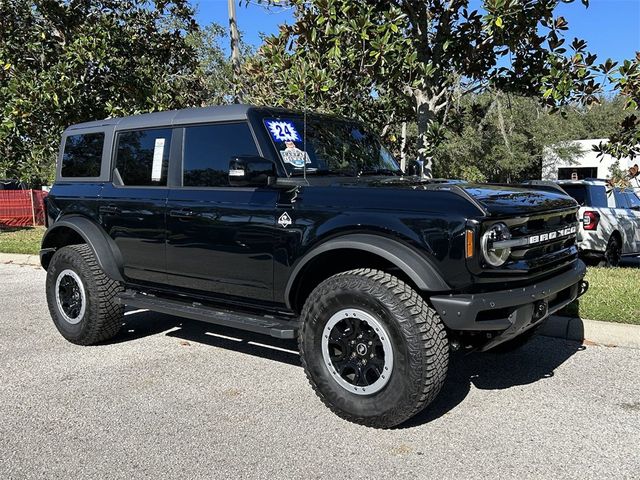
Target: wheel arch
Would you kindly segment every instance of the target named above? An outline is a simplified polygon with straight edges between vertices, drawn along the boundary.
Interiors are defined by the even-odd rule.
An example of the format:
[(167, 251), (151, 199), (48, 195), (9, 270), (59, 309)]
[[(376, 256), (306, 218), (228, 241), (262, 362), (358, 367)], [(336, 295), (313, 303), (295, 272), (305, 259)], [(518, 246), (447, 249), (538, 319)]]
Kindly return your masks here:
[(347, 234), (321, 243), (303, 256), (295, 266), (288, 280), (285, 291), (285, 302), (288, 308), (299, 312), (306, 297), (322, 281), (337, 273), (356, 268), (375, 268), (393, 273), (420, 291), (442, 292), (451, 289), (434, 265), (424, 256), (411, 247), (397, 240), (373, 234)]
[(624, 245), (624, 239), (622, 234), (620, 230), (614, 229), (616, 230), (613, 230), (610, 236), (611, 237), (616, 237), (620, 244), (621, 249)]
[(46, 270), (56, 250), (69, 245), (82, 244), (87, 244), (93, 252), (100, 267), (111, 280), (123, 282), (122, 269), (123, 262), (121, 254), (115, 242), (103, 231), (101, 227), (88, 218), (78, 215), (72, 215), (60, 219), (51, 227), (47, 231), (43, 239), (40, 254), (41, 265)]

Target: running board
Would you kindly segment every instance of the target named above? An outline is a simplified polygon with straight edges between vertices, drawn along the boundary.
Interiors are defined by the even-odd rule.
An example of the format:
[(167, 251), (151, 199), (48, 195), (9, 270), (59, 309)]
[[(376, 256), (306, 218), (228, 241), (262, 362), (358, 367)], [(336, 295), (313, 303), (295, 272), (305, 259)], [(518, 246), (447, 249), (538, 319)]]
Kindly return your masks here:
[(270, 316), (258, 316), (246, 313), (242, 313), (205, 306), (196, 302), (189, 303), (176, 300), (167, 299), (131, 291), (126, 291), (119, 294), (117, 298), (118, 303), (129, 306), (206, 322), (268, 335), (282, 339), (292, 339), (296, 337), (297, 329), (297, 323), (293, 320), (278, 319)]

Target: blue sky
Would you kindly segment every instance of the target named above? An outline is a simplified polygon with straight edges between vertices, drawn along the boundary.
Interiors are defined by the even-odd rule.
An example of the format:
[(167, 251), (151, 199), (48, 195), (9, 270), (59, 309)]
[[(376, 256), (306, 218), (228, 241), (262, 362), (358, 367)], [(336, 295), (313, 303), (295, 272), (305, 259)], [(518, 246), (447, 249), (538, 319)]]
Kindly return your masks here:
[[(634, 56), (636, 51), (640, 51), (640, 0), (592, 0), (589, 8), (585, 9), (579, 0), (571, 4), (562, 4), (558, 9), (558, 14), (564, 16), (569, 23), (568, 41), (575, 37), (583, 38), (588, 42), (590, 51), (597, 54), (600, 59), (612, 58), (617, 61)], [(260, 46), (260, 33), (276, 33), (279, 24), (292, 21), (291, 9), (275, 8), (268, 9), (253, 3), (247, 6), (237, 6), (238, 27), (244, 32), (245, 41), (255, 46)], [(227, 0), (192, 0), (198, 9), (198, 20), (202, 25), (212, 21), (228, 26)]]

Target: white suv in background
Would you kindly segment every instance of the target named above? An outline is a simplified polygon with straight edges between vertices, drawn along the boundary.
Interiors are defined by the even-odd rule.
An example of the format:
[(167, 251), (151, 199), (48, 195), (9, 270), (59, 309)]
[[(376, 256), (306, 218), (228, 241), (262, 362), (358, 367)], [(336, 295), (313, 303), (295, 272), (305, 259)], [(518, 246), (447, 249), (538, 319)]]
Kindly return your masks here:
[(606, 182), (598, 180), (568, 181), (557, 181), (563, 190), (577, 201), (580, 206), (579, 215), (582, 225), (578, 232), (578, 247), (581, 256), (587, 260), (594, 260), (597, 264), (609, 266), (618, 266), (622, 256), (633, 256), (640, 255), (640, 199), (632, 189), (611, 188)]

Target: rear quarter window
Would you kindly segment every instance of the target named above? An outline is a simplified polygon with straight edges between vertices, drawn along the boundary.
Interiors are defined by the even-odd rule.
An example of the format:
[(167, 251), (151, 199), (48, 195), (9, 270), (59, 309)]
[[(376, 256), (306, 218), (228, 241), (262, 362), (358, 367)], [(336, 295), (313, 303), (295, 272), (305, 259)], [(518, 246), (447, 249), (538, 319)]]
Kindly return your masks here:
[(587, 206), (597, 208), (607, 208), (607, 200), (606, 189), (604, 186), (598, 185), (574, 184), (576, 185), (567, 184), (561, 186), (568, 195), (575, 199), (580, 206)]
[(105, 136), (104, 133), (97, 132), (84, 134), (70, 135), (66, 137), (62, 160), (61, 177), (81, 178), (86, 177), (99, 177), (101, 173), (101, 167)]

